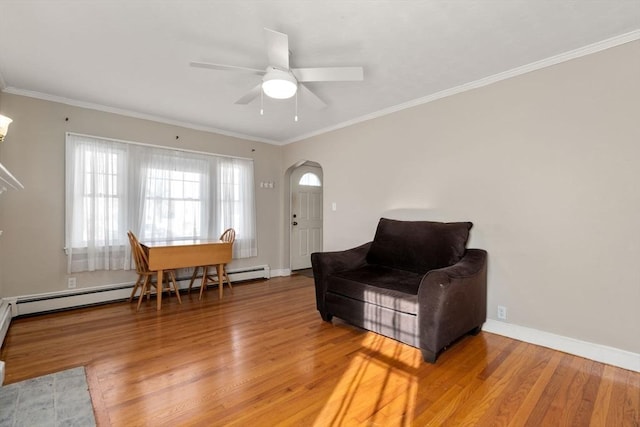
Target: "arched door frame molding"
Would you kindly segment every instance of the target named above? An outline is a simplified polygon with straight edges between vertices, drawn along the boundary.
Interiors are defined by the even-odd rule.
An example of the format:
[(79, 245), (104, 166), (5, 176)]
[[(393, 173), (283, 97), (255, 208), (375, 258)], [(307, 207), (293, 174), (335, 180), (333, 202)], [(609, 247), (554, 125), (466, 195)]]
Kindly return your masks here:
[[(318, 162), (307, 160), (300, 160), (292, 165), (285, 171), (284, 182), (284, 210), (283, 208), (284, 215), (283, 261), (283, 267), (288, 270), (289, 274), (291, 271), (291, 227), (290, 225), (292, 212), (291, 211), (291, 175), (294, 170), (302, 166), (310, 166), (319, 168), (323, 172), (322, 166)], [(323, 200), (324, 198), (324, 178), (322, 175), (323, 189)]]

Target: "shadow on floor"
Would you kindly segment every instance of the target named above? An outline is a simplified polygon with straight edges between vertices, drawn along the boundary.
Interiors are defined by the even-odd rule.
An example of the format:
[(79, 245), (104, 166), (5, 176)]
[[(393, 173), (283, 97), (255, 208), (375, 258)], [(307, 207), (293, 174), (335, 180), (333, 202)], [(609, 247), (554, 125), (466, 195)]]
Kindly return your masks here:
[(312, 268), (310, 268), (306, 269), (296, 270), (292, 271), (292, 275), (301, 275), (306, 277), (313, 278), (313, 272)]

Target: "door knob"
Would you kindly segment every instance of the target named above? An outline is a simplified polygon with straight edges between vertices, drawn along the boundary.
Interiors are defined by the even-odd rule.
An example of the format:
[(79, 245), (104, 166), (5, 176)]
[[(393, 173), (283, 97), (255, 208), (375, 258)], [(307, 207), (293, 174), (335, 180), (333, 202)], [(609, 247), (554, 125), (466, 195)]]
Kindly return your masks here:
[(297, 226), (298, 224), (298, 223), (294, 221), (292, 224), (293, 226)]

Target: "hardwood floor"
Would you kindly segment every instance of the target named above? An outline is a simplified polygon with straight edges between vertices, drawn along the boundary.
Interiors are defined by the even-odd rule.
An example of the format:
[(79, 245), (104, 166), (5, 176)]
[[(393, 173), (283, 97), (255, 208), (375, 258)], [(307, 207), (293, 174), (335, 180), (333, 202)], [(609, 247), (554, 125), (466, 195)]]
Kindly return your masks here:
[(197, 291), (185, 296), (180, 306), (174, 297), (164, 299), (161, 312), (156, 311), (153, 297), (136, 312), (135, 304), (126, 302), (13, 320), (0, 358), (6, 362), (6, 384), (81, 365), (85, 365), (97, 421), (100, 426), (163, 425), (263, 425), (337, 426), (346, 425), (391, 426), (409, 425), (602, 426), (640, 426), (640, 374), (484, 332), (464, 338), (442, 354), (435, 365), (422, 363), (419, 350), (361, 330), (334, 319), (333, 325), (323, 322), (316, 310), (312, 279), (300, 275), (235, 285), (232, 294), (227, 288), (222, 302), (211, 288), (199, 302)]

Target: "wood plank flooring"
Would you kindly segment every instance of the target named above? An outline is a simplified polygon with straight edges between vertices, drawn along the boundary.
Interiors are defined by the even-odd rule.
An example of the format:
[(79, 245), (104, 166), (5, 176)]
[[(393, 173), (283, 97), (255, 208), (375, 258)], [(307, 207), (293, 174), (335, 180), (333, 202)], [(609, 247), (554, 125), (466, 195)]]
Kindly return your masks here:
[(100, 426), (224, 425), (245, 426), (293, 425), (306, 426), (424, 426), (428, 425), (519, 426), (640, 426), (640, 374), (484, 332), (464, 338), (442, 354), (435, 365), (423, 363), (418, 350), (336, 320), (331, 325), (322, 321), (316, 310), (312, 279), (299, 275), (237, 285), (220, 301), (212, 288), (200, 302), (195, 291), (179, 305), (174, 297), (164, 298), (161, 312), (156, 311), (154, 297), (136, 312), (135, 304), (125, 302), (13, 320), (0, 358), (6, 362), (6, 384), (82, 365), (86, 367), (96, 419)]

